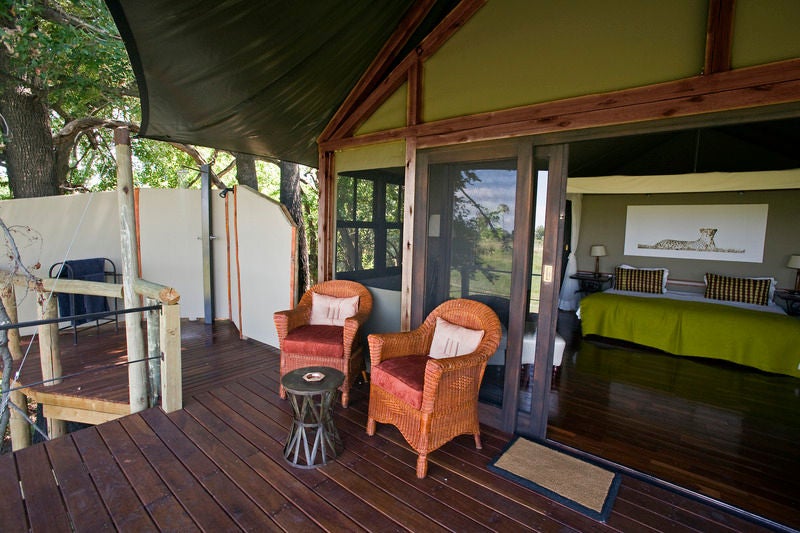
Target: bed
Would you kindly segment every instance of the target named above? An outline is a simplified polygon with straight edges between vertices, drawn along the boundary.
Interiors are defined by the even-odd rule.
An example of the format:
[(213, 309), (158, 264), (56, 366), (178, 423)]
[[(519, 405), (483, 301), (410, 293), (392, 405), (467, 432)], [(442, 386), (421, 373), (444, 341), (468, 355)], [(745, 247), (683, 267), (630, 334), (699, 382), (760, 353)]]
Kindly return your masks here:
[(582, 300), (578, 311), (584, 336), (594, 335), (631, 342), (640, 345), (655, 348), (676, 355), (722, 359), (768, 372), (800, 377), (800, 320), (789, 316), (778, 306), (770, 301), (765, 305), (707, 299), (704, 294), (671, 291), (646, 293), (612, 289), (604, 292), (592, 294)]

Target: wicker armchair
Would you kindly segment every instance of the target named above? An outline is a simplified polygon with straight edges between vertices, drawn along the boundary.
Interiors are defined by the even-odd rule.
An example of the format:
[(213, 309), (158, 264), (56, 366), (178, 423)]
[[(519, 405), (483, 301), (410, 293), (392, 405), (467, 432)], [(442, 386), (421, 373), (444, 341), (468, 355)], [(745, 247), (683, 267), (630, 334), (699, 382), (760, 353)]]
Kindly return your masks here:
[[(478, 408), (478, 392), (487, 361), (495, 353), (501, 338), (501, 328), (498, 316), (487, 306), (474, 300), (457, 299), (446, 301), (432, 311), (420, 327), (410, 332), (385, 334), (372, 334), (368, 336), (372, 369), (367, 430), (368, 435), (374, 435), (377, 422), (395, 425), (413, 449), (419, 454), (416, 470), (417, 478), (424, 478), (427, 473), (427, 458), (430, 453), (460, 434), (474, 434), (476, 448), (481, 448)], [(476, 350), (471, 353), (448, 358), (436, 359), (428, 357), (438, 316), (455, 325), (475, 330), (483, 330), (484, 334)]]
[[(344, 373), (345, 379), (340, 389), (342, 393), (342, 405), (347, 408), (349, 401), (349, 391), (354, 381), (364, 367), (363, 343), (360, 338), (360, 330), (370, 315), (372, 308), (372, 296), (367, 288), (356, 282), (344, 280), (334, 280), (320, 283), (308, 290), (294, 309), (274, 312), (274, 321), (280, 343), (280, 377), (293, 370), (308, 366), (326, 366), (334, 368)], [(312, 312), (313, 293), (339, 298), (358, 296), (358, 309), (356, 314), (344, 321), (344, 326), (320, 325), (309, 324)], [(279, 392), (281, 398), (286, 399), (286, 393), (281, 385)]]

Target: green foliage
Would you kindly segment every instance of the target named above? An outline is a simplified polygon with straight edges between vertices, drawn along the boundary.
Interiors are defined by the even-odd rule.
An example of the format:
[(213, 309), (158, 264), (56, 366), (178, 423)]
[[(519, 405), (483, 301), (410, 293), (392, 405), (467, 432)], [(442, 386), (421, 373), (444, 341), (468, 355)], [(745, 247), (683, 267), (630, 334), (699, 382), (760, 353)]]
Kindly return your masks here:
[(47, 101), (50, 108), (57, 111), (56, 127), (63, 125), (63, 121), (73, 117), (96, 116), (103, 110), (110, 117), (112, 109), (121, 115), (113, 118), (133, 121), (139, 118), (138, 103), (125, 102), (124, 91), (130, 94), (134, 84), (134, 76), (122, 41), (105, 4), (99, 0), (55, 0), (48, 3), (32, 1), (4, 1), (4, 26), (0, 40), (8, 53), (10, 74)]

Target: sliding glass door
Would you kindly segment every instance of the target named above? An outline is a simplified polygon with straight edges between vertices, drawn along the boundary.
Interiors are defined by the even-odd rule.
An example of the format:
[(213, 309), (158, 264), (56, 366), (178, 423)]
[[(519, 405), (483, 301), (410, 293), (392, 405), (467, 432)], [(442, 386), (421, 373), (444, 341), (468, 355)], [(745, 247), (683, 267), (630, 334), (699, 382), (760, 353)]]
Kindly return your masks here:
[(489, 362), (481, 390), (481, 400), (502, 407), (505, 376), (505, 354), (511, 295), (511, 278), (514, 255), (513, 236), (516, 210), (517, 166), (516, 158), (503, 158), (489, 161), (469, 161), (431, 164), (429, 168), (427, 252), (425, 265), (426, 277), (424, 304), (425, 315), (445, 300), (455, 298), (468, 298), (485, 303), (495, 311), (500, 319), (504, 333), (500, 348)]
[[(438, 304), (450, 298), (467, 298), (484, 302), (496, 312), (501, 321), (503, 336), (498, 350), (489, 360), (480, 391), (482, 421), (509, 431), (516, 429), (518, 411), (521, 407), (522, 425), (530, 429), (546, 409), (534, 389), (538, 386), (532, 353), (534, 345), (550, 343), (555, 333), (555, 316), (547, 299), (558, 293), (552, 287), (559, 282), (560, 262), (547, 246), (557, 246), (560, 208), (558, 203), (549, 206), (550, 201), (560, 202), (562, 196), (549, 194), (553, 186), (549, 181), (550, 162), (548, 152), (538, 160), (543, 172), (534, 173), (534, 151), (531, 141), (517, 141), (474, 148), (460, 148), (427, 153), (419, 158), (417, 188), (418, 201), (415, 223), (425, 229), (415, 231), (415, 295), (411, 320), (416, 325)], [(547, 354), (547, 346), (540, 351)]]

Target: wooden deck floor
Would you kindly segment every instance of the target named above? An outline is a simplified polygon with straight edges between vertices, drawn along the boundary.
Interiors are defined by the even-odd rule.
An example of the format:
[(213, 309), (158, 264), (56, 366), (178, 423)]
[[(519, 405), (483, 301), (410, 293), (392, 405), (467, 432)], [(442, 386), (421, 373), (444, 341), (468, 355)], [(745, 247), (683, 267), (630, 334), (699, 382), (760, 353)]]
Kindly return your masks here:
[(378, 531), (766, 531), (739, 516), (625, 475), (611, 516), (606, 524), (598, 523), (562, 505), (488, 471), (486, 466), (511, 437), (488, 427), (483, 430), (484, 450), (475, 450), (472, 437), (459, 437), (431, 455), (428, 478), (415, 479), (415, 456), (396, 429), (381, 424), (374, 438), (364, 432), (369, 393), (365, 385), (356, 386), (349, 409), (336, 408), (335, 419), (346, 449), (333, 463), (314, 470), (295, 469), (283, 461), (282, 450), (290, 422), (289, 405), (277, 397), (278, 351), (253, 341), (240, 341), (230, 323), (210, 325), (183, 322), (185, 409), (168, 415), (155, 408), (0, 457), (0, 530), (5, 531), (193, 530)]

